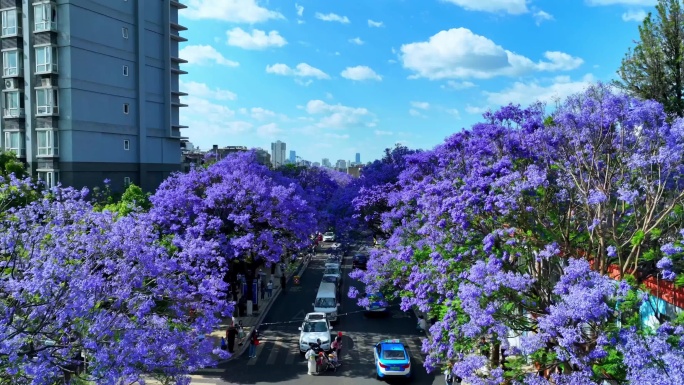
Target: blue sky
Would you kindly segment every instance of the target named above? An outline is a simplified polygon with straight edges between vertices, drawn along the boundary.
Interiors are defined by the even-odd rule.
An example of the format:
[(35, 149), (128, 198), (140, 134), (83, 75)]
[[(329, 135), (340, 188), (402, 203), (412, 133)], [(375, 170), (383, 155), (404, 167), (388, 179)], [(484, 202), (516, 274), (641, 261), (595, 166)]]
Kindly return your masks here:
[(482, 111), (510, 103), (526, 105), (538, 100), (553, 104), (556, 99), (581, 91), (591, 82), (612, 80), (623, 56), (638, 36), (638, 26), (647, 12), (653, 10), (654, 0), (270, 0), (182, 0), (189, 8), (180, 11), (180, 23), (189, 28), (181, 34), (190, 40), (181, 46), (180, 56), (190, 62), (182, 67), (190, 73), (182, 76), (181, 90), (190, 94), (183, 99), (189, 106), (181, 110), (181, 123), (190, 126), (182, 133), (203, 150), (214, 144), (269, 148), (272, 141), (282, 140), (303, 159), (320, 162), (322, 158), (352, 160), (358, 151), (363, 162), (381, 157), (383, 149), (401, 143), (413, 148), (432, 148), (448, 136), (481, 120)]

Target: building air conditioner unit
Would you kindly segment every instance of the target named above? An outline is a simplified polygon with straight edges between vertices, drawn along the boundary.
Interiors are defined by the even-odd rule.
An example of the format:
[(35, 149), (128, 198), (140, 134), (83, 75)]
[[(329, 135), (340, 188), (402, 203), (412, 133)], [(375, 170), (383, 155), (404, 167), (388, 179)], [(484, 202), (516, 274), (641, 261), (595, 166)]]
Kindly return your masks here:
[(5, 79), (5, 89), (10, 90), (14, 90), (18, 88), (18, 85), (16, 79)]
[(48, 77), (49, 78), (41, 78), (41, 86), (44, 87), (51, 87), (52, 85), (52, 79)]

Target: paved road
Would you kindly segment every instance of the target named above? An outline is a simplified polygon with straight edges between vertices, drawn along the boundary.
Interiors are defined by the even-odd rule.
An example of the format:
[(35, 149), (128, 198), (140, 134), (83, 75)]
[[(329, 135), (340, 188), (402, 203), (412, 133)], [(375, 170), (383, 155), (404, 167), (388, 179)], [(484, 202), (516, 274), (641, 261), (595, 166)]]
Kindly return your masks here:
[(299, 384), (354, 385), (376, 384), (372, 347), (377, 341), (388, 338), (400, 338), (409, 348), (413, 361), (414, 374), (411, 384), (443, 384), (441, 376), (428, 375), (422, 366), (423, 362), (420, 352), (420, 336), (415, 330), (416, 321), (413, 316), (402, 312), (395, 306), (388, 317), (377, 317), (367, 318), (353, 300), (346, 297), (349, 285), (354, 283), (348, 276), (351, 266), (351, 255), (344, 258), (344, 283), (340, 314), (349, 313), (340, 317), (338, 323), (334, 325), (333, 334), (341, 330), (344, 335), (341, 360), (344, 364), (335, 372), (329, 372), (319, 375), (307, 375), (306, 361), (299, 353), (297, 345), (299, 336), (298, 328), (307, 312), (313, 311), (312, 304), (322, 277), (324, 258), (320, 256), (311, 261), (298, 286), (289, 286), (286, 294), (280, 296), (271, 308), (260, 329), (261, 343), (257, 348), (257, 357), (252, 359), (247, 358), (246, 354), (216, 368), (206, 369), (193, 376), (192, 384), (232, 385), (237, 384)]

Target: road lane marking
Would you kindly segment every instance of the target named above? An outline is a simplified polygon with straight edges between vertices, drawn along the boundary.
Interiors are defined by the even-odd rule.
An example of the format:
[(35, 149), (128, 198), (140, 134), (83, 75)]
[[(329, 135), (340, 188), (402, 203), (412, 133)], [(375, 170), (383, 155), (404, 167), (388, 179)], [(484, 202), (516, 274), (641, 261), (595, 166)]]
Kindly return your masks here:
[(286, 357), (285, 363), (286, 365), (290, 365), (294, 363), (294, 360), (296, 356), (300, 355), (300, 351), (299, 347), (296, 347), (296, 349), (291, 349), (293, 348), (288, 349), (288, 353)]
[(270, 365), (274, 364), (276, 360), (281, 349), (280, 345), (279, 344), (282, 338), (283, 337), (277, 336), (273, 342), (273, 344), (270, 353), (266, 362), (266, 365)]

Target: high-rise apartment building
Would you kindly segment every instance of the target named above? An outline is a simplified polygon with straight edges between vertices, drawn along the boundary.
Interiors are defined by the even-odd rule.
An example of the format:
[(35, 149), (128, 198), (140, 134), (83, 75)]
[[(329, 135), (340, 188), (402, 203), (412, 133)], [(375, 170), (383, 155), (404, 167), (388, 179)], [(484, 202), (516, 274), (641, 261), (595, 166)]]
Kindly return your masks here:
[(274, 169), (275, 168), (279, 167), (284, 165), (285, 163), (286, 143), (279, 140), (274, 143), (271, 143), (271, 154), (272, 154), (271, 158)]
[(185, 73), (178, 65), (187, 62), (178, 57), (178, 43), (187, 40), (178, 34), (186, 28), (178, 24), (178, 10), (186, 7), (176, 0), (0, 0), (2, 60), (2, 118), (0, 122), (2, 149), (16, 153), (27, 165), (30, 172), (50, 185), (58, 183), (77, 187), (101, 185), (104, 179), (110, 179), (112, 189), (119, 190), (129, 183), (134, 183), (151, 191), (172, 172), (180, 169), (181, 157), (179, 108), (185, 106), (179, 101), (178, 76)]
[(330, 161), (329, 158), (323, 158), (322, 161), (322, 166), (324, 167), (331, 168), (332, 166)]
[(347, 162), (345, 160), (341, 159), (336, 162), (336, 168), (339, 169), (346, 169), (347, 167)]
[(360, 153), (356, 153), (355, 156), (355, 162), (356, 164), (360, 164), (361, 162), (361, 158)]
[(296, 155), (296, 151), (292, 150), (289, 153), (289, 159), (290, 163), (295, 164), (297, 163)]

